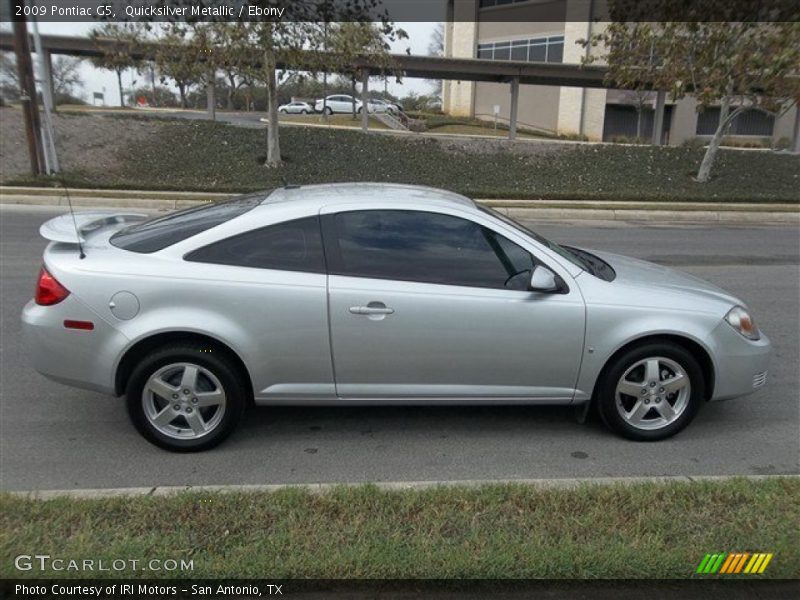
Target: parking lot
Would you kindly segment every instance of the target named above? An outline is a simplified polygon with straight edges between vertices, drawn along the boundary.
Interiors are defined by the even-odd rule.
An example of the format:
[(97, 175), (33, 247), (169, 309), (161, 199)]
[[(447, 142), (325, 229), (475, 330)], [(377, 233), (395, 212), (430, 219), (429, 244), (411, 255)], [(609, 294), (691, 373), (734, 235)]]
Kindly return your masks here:
[(800, 235), (796, 226), (733, 227), (630, 223), (527, 223), (539, 232), (560, 242), (626, 254), (685, 270), (733, 292), (748, 302), (760, 327), (773, 339), (774, 355), (767, 387), (746, 398), (706, 405), (692, 426), (673, 439), (649, 445), (618, 439), (598, 423), (578, 424), (570, 408), (512, 407), (258, 408), (248, 414), (241, 428), (222, 447), (203, 454), (174, 455), (145, 443), (129, 424), (122, 400), (58, 385), (32, 371), (19, 339), (19, 312), (31, 296), (45, 241), (38, 236), (38, 226), (60, 210), (1, 206), (0, 213), (1, 256), (0, 261), (0, 488), (5, 489), (57, 489), (173, 485), (546, 478), (645, 475), (700, 475), (797, 473), (799, 464), (800, 399), (798, 392), (800, 289)]

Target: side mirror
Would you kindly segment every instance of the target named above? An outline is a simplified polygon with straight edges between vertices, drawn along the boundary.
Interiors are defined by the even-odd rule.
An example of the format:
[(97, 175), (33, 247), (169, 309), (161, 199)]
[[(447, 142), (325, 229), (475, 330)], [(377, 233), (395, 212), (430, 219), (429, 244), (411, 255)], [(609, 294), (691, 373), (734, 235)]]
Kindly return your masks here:
[(546, 267), (540, 265), (535, 266), (531, 274), (530, 291), (546, 293), (555, 293), (561, 290), (556, 274)]

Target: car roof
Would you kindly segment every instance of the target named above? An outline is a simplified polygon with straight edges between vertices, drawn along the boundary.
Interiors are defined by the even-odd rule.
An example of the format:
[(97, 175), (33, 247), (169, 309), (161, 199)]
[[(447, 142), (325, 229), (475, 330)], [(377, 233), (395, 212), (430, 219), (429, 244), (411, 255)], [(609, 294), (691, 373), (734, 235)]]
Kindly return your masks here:
[(343, 183), (288, 186), (276, 189), (270, 193), (261, 204), (266, 205), (285, 202), (299, 202), (313, 204), (320, 206), (337, 202), (374, 204), (376, 200), (391, 201), (423, 202), (433, 204), (475, 208), (475, 203), (467, 197), (445, 190), (426, 186), (373, 182), (359, 182), (357, 183)]

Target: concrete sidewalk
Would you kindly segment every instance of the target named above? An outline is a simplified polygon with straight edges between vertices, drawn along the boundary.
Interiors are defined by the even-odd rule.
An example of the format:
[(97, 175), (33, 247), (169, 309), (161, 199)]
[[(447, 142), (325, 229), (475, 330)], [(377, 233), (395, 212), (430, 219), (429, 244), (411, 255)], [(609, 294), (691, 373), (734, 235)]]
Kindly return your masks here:
[[(784, 203), (667, 202), (565, 200), (541, 200), (475, 199), (480, 202), (514, 218), (538, 220), (579, 220), (727, 223), (800, 224), (800, 205)], [(96, 207), (159, 210), (175, 210), (225, 198), (233, 195), (207, 192), (190, 192), (86, 189), (72, 188), (69, 192), (73, 207), (80, 208)], [(67, 206), (67, 196), (63, 189), (49, 188), (0, 186), (0, 204), (13, 204), (51, 206)]]

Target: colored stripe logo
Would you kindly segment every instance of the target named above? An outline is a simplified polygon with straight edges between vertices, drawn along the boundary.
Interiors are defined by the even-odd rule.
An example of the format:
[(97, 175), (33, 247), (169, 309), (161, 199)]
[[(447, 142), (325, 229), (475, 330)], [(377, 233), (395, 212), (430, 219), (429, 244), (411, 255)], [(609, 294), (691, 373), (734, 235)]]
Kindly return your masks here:
[(706, 554), (696, 569), (696, 574), (762, 574), (773, 557), (773, 553), (759, 553), (735, 552), (733, 553), (726, 553)]

